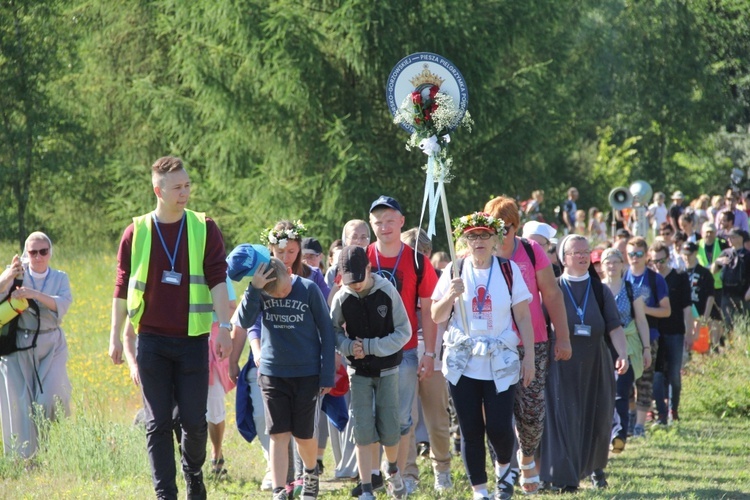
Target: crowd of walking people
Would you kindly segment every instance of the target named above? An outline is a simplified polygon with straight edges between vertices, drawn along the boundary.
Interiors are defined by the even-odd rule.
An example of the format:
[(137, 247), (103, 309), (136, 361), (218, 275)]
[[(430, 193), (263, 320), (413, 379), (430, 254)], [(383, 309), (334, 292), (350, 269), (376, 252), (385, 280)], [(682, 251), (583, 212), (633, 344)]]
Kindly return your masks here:
[[(628, 439), (644, 439), (649, 425), (666, 426), (679, 420), (682, 365), (701, 331), (708, 333), (711, 348), (722, 350), (750, 295), (748, 200), (731, 188), (724, 197), (701, 196), (688, 206), (681, 191), (674, 191), (670, 208), (661, 192), (645, 210), (615, 213), (611, 238), (605, 214), (593, 206), (587, 213), (577, 207), (579, 192), (571, 187), (554, 226), (544, 221), (544, 192), (538, 189), (527, 203), (502, 195), (453, 221), (454, 257), (435, 251), (423, 230), (404, 228), (407, 211), (386, 194), (352, 212), (368, 214), (368, 220), (350, 219), (325, 253), (326, 235), (310, 235), (302, 221), (282, 219), (261, 233), (260, 241), (240, 245), (226, 255), (220, 230), (212, 218), (187, 209), (191, 180), (179, 157), (163, 157), (151, 167), (156, 210), (133, 219), (121, 238), (112, 310), (109, 355), (115, 364), (127, 362), (143, 397), (148, 457), (157, 498), (178, 498), (173, 435), (177, 437), (188, 499), (206, 499), (203, 468), (211, 438), (210, 474), (227, 474), (222, 442), (225, 429), (224, 395), (237, 386), (237, 425), (245, 440), (259, 439), (267, 466), (260, 488), (277, 500), (318, 498), (320, 475), (357, 480), (351, 496), (371, 500), (383, 489), (391, 498), (404, 498), (422, 489), (417, 464), (419, 455), (429, 458), (435, 492), (453, 491), (451, 456), (460, 454), (474, 499), (504, 499), (545, 490), (575, 492), (584, 480), (595, 488), (606, 488), (610, 453), (623, 453)], [(40, 312), (21, 312), (18, 342), (26, 342), (36, 323), (40, 324), (37, 347), (0, 357), (0, 404), (5, 452), (32, 458), (38, 445), (31, 407), (36, 403), (51, 420), (57, 407), (68, 411), (71, 390), (65, 367), (67, 350), (60, 322), (72, 300), (66, 274), (48, 267), (53, 245), (44, 233), (31, 233), (23, 251), (0, 276), (0, 296), (37, 301)], [(236, 303), (232, 283), (248, 277), (249, 285)], [(324, 451), (330, 439), (334, 462), (326, 464)], [(250, 359), (240, 359), (247, 342)], [(488, 453), (493, 467), (490, 477), (486, 466)]]

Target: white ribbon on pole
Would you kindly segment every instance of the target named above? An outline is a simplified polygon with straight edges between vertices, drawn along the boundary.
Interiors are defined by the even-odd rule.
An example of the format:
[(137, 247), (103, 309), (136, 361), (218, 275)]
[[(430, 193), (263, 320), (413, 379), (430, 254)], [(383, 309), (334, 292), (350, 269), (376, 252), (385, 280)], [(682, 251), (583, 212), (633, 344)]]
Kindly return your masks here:
[[(453, 243), (453, 238), (451, 225), (446, 196), (445, 197), (444, 185), (441, 183), (439, 187), (438, 197), (442, 200), (442, 204), (443, 214), (448, 241), (450, 242), (449, 247), (453, 270), (453, 277), (460, 277), (455, 250), (455, 246)], [(464, 331), (465, 334), (470, 335), (470, 327), (466, 312), (465, 304), (462, 296), (458, 298), (458, 304), (461, 315)]]

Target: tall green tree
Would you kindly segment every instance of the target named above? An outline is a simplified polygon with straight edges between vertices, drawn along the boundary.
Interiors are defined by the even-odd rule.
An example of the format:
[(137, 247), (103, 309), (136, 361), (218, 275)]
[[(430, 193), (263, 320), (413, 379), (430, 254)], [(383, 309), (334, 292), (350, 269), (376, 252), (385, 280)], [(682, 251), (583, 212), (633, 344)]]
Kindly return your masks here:
[(64, 76), (65, 71), (73, 62), (71, 37), (66, 33), (68, 22), (62, 14), (63, 5), (60, 1), (40, 2), (4, 1), (0, 5), (0, 89), (0, 156), (0, 193), (5, 201), (4, 217), (13, 216), (14, 220), (3, 225), (3, 236), (10, 236), (9, 231), (15, 229), (15, 238), (22, 245), (29, 230), (29, 208), (33, 198), (32, 187), (45, 182), (54, 182), (53, 177), (72, 149), (77, 129), (75, 123), (54, 101), (51, 95), (53, 83)]

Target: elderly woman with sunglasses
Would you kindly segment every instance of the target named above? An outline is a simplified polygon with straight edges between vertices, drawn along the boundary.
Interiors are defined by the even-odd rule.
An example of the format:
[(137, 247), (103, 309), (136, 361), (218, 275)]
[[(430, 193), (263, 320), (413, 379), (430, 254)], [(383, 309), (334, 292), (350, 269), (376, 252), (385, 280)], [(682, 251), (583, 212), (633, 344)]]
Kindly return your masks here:
[[(527, 387), (535, 377), (534, 350), (529, 350), (521, 362), (518, 352), (519, 336), (512, 327), (515, 322), (525, 345), (533, 345), (534, 336), (528, 303), (532, 297), (516, 263), (493, 256), (496, 249), (502, 243), (503, 221), (485, 213), (477, 212), (454, 221), (454, 235), (467, 243), (468, 257), (449, 272), (443, 272), (433, 293), (432, 317), (436, 323), (449, 322), (443, 341), (445, 350), (442, 371), (447, 380), (458, 418), (462, 438), (461, 453), (475, 499), (490, 498), (487, 489), (486, 456), (484, 440), (485, 432), (497, 455), (496, 473), (497, 477), (495, 498), (506, 499), (513, 495), (513, 480), (510, 474), (510, 462), (514, 445), (512, 420), (516, 384), (520, 381)], [(459, 301), (463, 301), (463, 311)]]
[[(580, 479), (590, 475), (596, 487), (606, 487), (604, 469), (607, 464), (615, 397), (614, 369), (621, 375), (628, 371), (627, 346), (616, 304), (611, 291), (603, 285), (591, 266), (589, 245), (585, 236), (569, 235), (560, 242), (558, 253), (565, 270), (559, 281), (563, 294), (571, 336), (572, 358), (564, 363), (555, 359), (550, 360), (548, 380), (546, 387), (547, 415), (541, 447), (540, 476), (557, 491), (572, 492), (578, 490)], [(606, 340), (608, 334), (617, 353), (617, 359), (614, 364)]]
[[(19, 348), (30, 346), (38, 324), (39, 332), (36, 348), (16, 352), (0, 358), (0, 408), (2, 412), (2, 427), (3, 441), (6, 454), (17, 454), (24, 458), (31, 458), (38, 449), (38, 433), (31, 414), (40, 414), (32, 407), (38, 405), (42, 416), (48, 419), (55, 419), (57, 408), (69, 415), (71, 388), (66, 368), (68, 353), (67, 343), (60, 325), (72, 302), (71, 290), (67, 274), (49, 267), (52, 250), (51, 240), (43, 232), (33, 232), (26, 240), (22, 257), (14, 256), (10, 265), (0, 276), (0, 297), (9, 294), (14, 299), (35, 300), (39, 307), (39, 317), (28, 308), (19, 316), (17, 344)], [(23, 280), (22, 286), (11, 291), (15, 279)]]

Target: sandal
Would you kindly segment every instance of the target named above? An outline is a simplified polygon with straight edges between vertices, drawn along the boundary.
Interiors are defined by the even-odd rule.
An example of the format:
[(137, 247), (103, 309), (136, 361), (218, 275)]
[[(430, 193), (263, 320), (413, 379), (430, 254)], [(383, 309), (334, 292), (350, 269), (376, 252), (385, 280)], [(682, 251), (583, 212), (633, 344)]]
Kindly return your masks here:
[(223, 455), (222, 458), (216, 459), (211, 459), (211, 473), (217, 476), (221, 476), (227, 473), (227, 470), (223, 467), (225, 462)]
[(512, 498), (513, 494), (514, 486), (512, 482), (512, 477), (510, 477), (511, 471), (510, 465), (509, 463), (505, 472), (502, 476), (497, 477), (495, 491), (495, 500), (508, 500)]
[[(525, 495), (533, 495), (539, 493), (541, 486), (539, 475), (528, 477), (524, 476), (522, 471), (520, 479), (520, 484), (522, 491)], [(522, 454), (519, 449), (517, 458), (518, 458), (519, 468), (521, 471), (533, 470), (537, 467), (534, 460), (528, 464), (522, 464)], [(527, 488), (527, 486), (532, 486), (531, 488)]]

